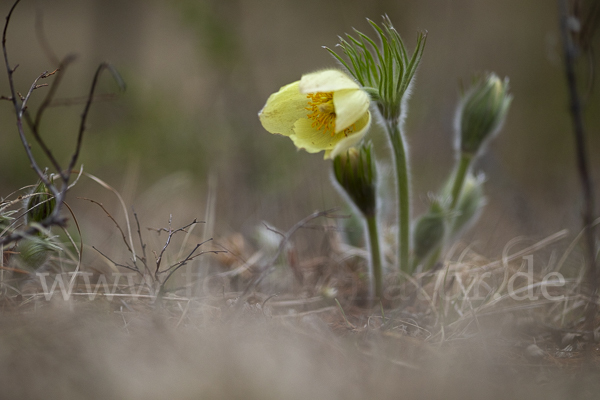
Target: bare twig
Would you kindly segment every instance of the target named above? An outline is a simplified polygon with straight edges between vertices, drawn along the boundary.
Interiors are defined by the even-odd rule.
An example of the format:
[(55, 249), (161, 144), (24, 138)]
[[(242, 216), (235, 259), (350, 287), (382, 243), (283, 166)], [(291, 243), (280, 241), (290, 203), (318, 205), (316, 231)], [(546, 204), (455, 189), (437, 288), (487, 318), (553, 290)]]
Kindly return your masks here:
[(155, 277), (158, 279), (159, 270), (164, 254), (170, 243), (173, 236), (178, 232), (184, 232), (189, 227), (195, 224), (200, 223), (195, 219), (190, 223), (182, 227), (172, 231), (171, 225), (172, 221), (172, 216), (170, 216), (169, 221), (168, 236), (166, 242), (157, 258), (156, 262)]
[[(105, 69), (109, 69), (112, 73), (114, 78), (115, 71), (113, 67), (108, 63), (104, 62), (99, 65), (93, 78), (87, 101), (83, 112), (81, 118), (79, 130), (75, 150), (72, 156), (69, 164), (67, 169), (68, 173), (74, 168), (80, 153), (83, 136), (86, 128), (87, 117), (93, 100), (94, 95), (100, 75)], [(63, 179), (68, 181), (68, 177), (63, 177)]]
[(104, 257), (110, 262), (114, 265), (120, 267), (128, 269), (136, 272), (142, 275), (141, 271), (136, 267), (132, 267), (128, 265), (122, 264), (120, 264), (114, 261), (94, 246), (91, 247)]
[(149, 273), (150, 273), (147, 263), (146, 249), (146, 245), (143, 239), (141, 234), (140, 225), (137, 213), (132, 209), (134, 217), (134, 218), (136, 222), (138, 235), (142, 251), (142, 255), (141, 260), (144, 266), (145, 270)]
[(170, 266), (170, 272), (161, 284), (162, 289), (166, 283), (176, 271), (185, 265), (190, 261), (196, 258), (205, 254), (217, 254), (222, 253), (225, 251), (214, 250), (204, 251), (196, 254), (192, 256), (192, 255), (202, 244), (198, 244), (186, 259), (176, 264), (174, 268)]
[(320, 217), (332, 218), (332, 213), (338, 210), (336, 208), (328, 210), (315, 212), (298, 222), (284, 235), (267, 227), (270, 230), (283, 236), (275, 255), (272, 257), (271, 261), (264, 266), (257, 277), (247, 286), (242, 296), (244, 296), (251, 290), (257, 286), (268, 274), (271, 270), (273, 265), (285, 247), (292, 235), (299, 229), (305, 226), (309, 222)]
[[(176, 263), (161, 271), (158, 271), (159, 274), (167, 273), (173, 269), (177, 269), (182, 266), (189, 261), (193, 259), (202, 254), (208, 253), (206, 251), (198, 254), (194, 255), (197, 249), (206, 243), (213, 240), (213, 238), (210, 238), (196, 245), (194, 248), (185, 259)], [(210, 252), (214, 254), (223, 253), (227, 251), (222, 250), (215, 250)]]
[[(25, 96), (21, 96), (16, 90), (13, 77), (18, 65), (11, 67), (6, 46), (7, 33), (10, 20), (14, 11), (20, 0), (16, 0), (7, 15), (2, 37), (2, 49), (10, 87), (11, 99), (15, 110), (17, 128), (19, 136), (32, 168), (57, 201), (53, 210), (45, 220), (35, 226), (31, 225), (23, 231), (14, 231), (0, 240), (0, 244), (7, 244), (18, 240), (23, 237), (34, 234), (40, 230), (55, 225), (64, 226), (66, 221), (60, 214), (69, 184), (71, 173), (75, 166), (80, 154), (83, 136), (88, 115), (100, 75), (106, 68), (110, 71), (115, 79), (121, 86), (122, 80), (113, 67), (107, 63), (102, 63), (96, 70), (82, 115), (75, 148), (67, 168), (63, 169), (44, 142), (39, 134), (38, 128), (44, 111), (49, 105), (60, 82), (61, 73), (51, 88), (37, 114), (34, 122), (26, 115), (27, 103), (33, 91), (45, 85), (39, 85), (38, 81), (53, 75), (59, 70), (41, 73), (30, 87)], [(61, 181), (60, 191), (39, 166), (32, 153), (31, 146), (26, 137), (23, 127), (23, 120), (24, 116), (32, 129), (34, 137), (56, 170)], [(63, 62), (63, 68), (72, 61), (72, 57), (67, 57)]]
[(88, 201), (99, 206), (104, 212), (108, 217), (110, 219), (111, 219), (121, 234), (123, 241), (125, 244), (129, 252), (133, 252), (127, 240), (124, 232), (118, 223), (112, 215), (106, 209), (103, 205), (103, 204), (95, 200), (83, 197), (78, 197), (78, 199), (80, 199)]
[(278, 231), (277, 230), (270, 227), (264, 222), (263, 221), (263, 226), (269, 231), (274, 233), (282, 237), (283, 240), (287, 239), (286, 238), (284, 234)]
[(29, 91), (27, 93), (22, 100), (21, 108), (24, 112), (27, 108), (27, 104), (30, 97), (34, 90), (38, 89), (42, 87), (46, 87), (49, 85), (47, 84), (38, 84), (38, 81), (49, 77), (55, 75), (58, 70), (55, 70), (51, 72), (46, 71), (40, 74), (34, 81), (30, 87)]
[[(49, 181), (37, 163), (31, 151), (31, 148), (25, 136), (23, 129), (22, 120), (24, 109), (19, 103), (18, 98), (21, 98), (18, 95), (14, 84), (13, 75), (19, 65), (12, 67), (10, 65), (6, 44), (6, 40), (9, 23), (13, 13), (20, 0), (16, 0), (9, 12), (7, 16), (3, 31), (2, 42), (2, 47), (5, 65), (7, 71), (12, 102), (15, 109), (17, 120), (17, 126), (20, 138), (24, 147), (32, 167), (38, 176), (42, 181), (52, 192), (55, 197), (58, 197), (58, 191)], [(9, 243), (21, 237), (20, 234), (10, 241), (9, 239), (14, 235), (9, 235), (2, 240), (2, 243)]]
[(60, 62), (59, 66), (55, 72), (58, 71), (52, 85), (46, 95), (42, 103), (38, 109), (35, 119), (32, 125), (30, 120), (28, 121), (32, 130), (38, 141), (39, 132), (38, 131), (41, 119), (45, 111), (50, 105), (52, 102), (64, 75), (67, 68), (71, 63), (75, 61), (76, 56), (73, 54), (67, 56)]

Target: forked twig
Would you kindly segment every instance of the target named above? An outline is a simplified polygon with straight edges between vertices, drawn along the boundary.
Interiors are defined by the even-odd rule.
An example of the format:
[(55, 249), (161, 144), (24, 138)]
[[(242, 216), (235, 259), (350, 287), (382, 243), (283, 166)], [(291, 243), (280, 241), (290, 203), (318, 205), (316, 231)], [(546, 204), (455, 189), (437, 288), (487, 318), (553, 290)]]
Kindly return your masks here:
[(114, 265), (120, 267), (128, 269), (136, 272), (140, 274), (141, 275), (143, 275), (141, 271), (136, 267), (134, 267), (124, 264), (117, 263), (93, 245), (92, 248)]
[[(170, 216), (169, 221), (169, 226), (168, 230), (162, 228), (157, 230), (160, 234), (160, 231), (164, 230), (168, 232), (168, 236), (166, 242), (156, 260), (155, 276), (158, 280), (159, 271), (164, 254), (171, 242), (172, 237), (179, 232), (185, 232), (186, 229), (195, 224), (200, 223), (195, 219), (190, 223), (182, 227), (172, 231), (171, 225), (172, 221), (172, 216)], [(192, 254), (197, 248), (201, 245), (197, 245)]]
[(223, 250), (213, 250), (203, 251), (199, 253), (194, 254), (200, 246), (209, 241), (212, 241), (212, 238), (201, 243), (196, 245), (195, 247), (185, 259), (177, 263), (170, 267), (166, 270), (161, 272), (161, 273), (170, 271), (167, 276), (161, 284), (161, 290), (166, 283), (177, 270), (184, 266), (190, 261), (196, 258), (205, 254), (214, 254), (227, 253)]
[[(44, 111), (50, 103), (59, 85), (62, 74), (59, 74), (38, 111), (34, 122), (26, 113), (28, 100), (33, 92), (40, 87), (47, 86), (38, 84), (38, 80), (47, 78), (57, 73), (59, 69), (52, 72), (44, 72), (35, 79), (25, 96), (20, 96), (15, 87), (13, 76), (18, 66), (12, 67), (9, 61), (6, 44), (8, 28), (13, 13), (20, 0), (15, 0), (6, 18), (2, 36), (2, 48), (6, 70), (8, 77), (12, 103), (16, 114), (16, 123), (19, 136), (31, 166), (39, 178), (55, 198), (56, 204), (50, 215), (38, 224), (32, 225), (22, 231), (15, 231), (0, 239), (0, 244), (7, 244), (18, 240), (54, 225), (64, 226), (66, 220), (60, 214), (69, 185), (71, 174), (79, 157), (84, 132), (88, 115), (100, 75), (106, 68), (110, 71), (118, 83), (122, 81), (112, 66), (107, 63), (102, 63), (97, 69), (93, 79), (84, 110), (82, 114), (75, 147), (67, 168), (63, 169), (39, 134), (39, 125)], [(24, 117), (31, 128), (35, 139), (56, 170), (61, 182), (59, 190), (40, 167), (32, 153), (31, 146), (25, 135), (23, 124)], [(73, 60), (69, 55), (61, 64), (64, 69)]]
[(129, 252), (133, 252), (127, 240), (124, 232), (118, 223), (112, 215), (108, 211), (103, 205), (103, 204), (95, 200), (89, 198), (81, 197), (76, 197), (79, 199), (88, 201), (99, 206), (104, 212), (108, 217), (115, 225), (121, 234), (123, 241), (125, 244)]
[(267, 229), (276, 233), (282, 236), (282, 238), (277, 250), (270, 262), (263, 267), (258, 275), (246, 288), (242, 296), (245, 296), (249, 291), (253, 289), (268, 275), (271, 270), (273, 265), (278, 258), (293, 234), (299, 229), (304, 227), (309, 222), (320, 217), (337, 217), (331, 214), (338, 210), (337, 208), (327, 210), (314, 212), (295, 224), (286, 234), (283, 234), (267, 227)]
[(140, 225), (137, 213), (132, 209), (134, 217), (134, 218), (136, 222), (138, 235), (141, 249), (142, 249), (142, 255), (141, 260), (144, 266), (145, 270), (149, 273), (150, 273), (150, 269), (148, 267), (147, 263), (146, 248), (146, 244), (143, 240), (141, 233)]

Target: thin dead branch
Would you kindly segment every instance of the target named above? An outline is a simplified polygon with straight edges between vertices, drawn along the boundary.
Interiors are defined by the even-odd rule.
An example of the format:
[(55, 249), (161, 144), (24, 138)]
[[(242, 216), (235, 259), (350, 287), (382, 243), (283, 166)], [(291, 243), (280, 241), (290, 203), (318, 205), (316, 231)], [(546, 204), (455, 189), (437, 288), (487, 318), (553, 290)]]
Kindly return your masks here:
[[(598, 274), (596, 256), (596, 240), (593, 228), (594, 214), (594, 191), (586, 146), (586, 138), (583, 120), (581, 102), (577, 86), (577, 79), (575, 71), (575, 63), (579, 50), (573, 39), (570, 21), (576, 17), (569, 12), (568, 0), (559, 0), (560, 24), (564, 55), (565, 75), (569, 93), (569, 105), (573, 126), (573, 134), (575, 139), (577, 168), (584, 200), (584, 206), (582, 212), (582, 220), (585, 233), (585, 246), (587, 277), (587, 286), (591, 299), (586, 315), (587, 328), (591, 332), (594, 327), (595, 319), (598, 313), (598, 307), (596, 299), (598, 292)], [(597, 14), (593, 17), (597, 19)]]
[(272, 269), (274, 264), (290, 239), (296, 231), (304, 227), (309, 222), (317, 218), (323, 217), (328, 218), (335, 218), (334, 212), (337, 211), (337, 207), (329, 210), (315, 212), (295, 224), (285, 235), (268, 228), (270, 230), (283, 236), (276, 252), (270, 261), (263, 267), (258, 275), (246, 288), (242, 296), (244, 296), (256, 287), (269, 273)]
[(142, 275), (142, 273), (137, 267), (133, 267), (125, 264), (121, 264), (116, 262), (93, 245), (92, 248), (114, 265), (120, 267), (130, 270), (134, 271)]
[(109, 219), (114, 223), (116, 227), (119, 231), (122, 237), (123, 241), (129, 252), (133, 252), (128, 242), (124, 232), (118, 223), (115, 219), (110, 213), (103, 205), (103, 204), (95, 200), (83, 197), (78, 197), (78, 199), (85, 200), (97, 205), (98, 206), (102, 209)]
[[(172, 225), (172, 215), (170, 215), (169, 220), (169, 226), (168, 230), (164, 228), (157, 229), (158, 234), (159, 233), (164, 230), (164, 231), (168, 232), (168, 236), (166, 242), (156, 260), (155, 276), (158, 281), (158, 276), (163, 257), (164, 254), (171, 242), (172, 237), (179, 232), (186, 232), (186, 229), (195, 224), (200, 223), (195, 219), (190, 223), (182, 227), (172, 231), (171, 223)], [(196, 249), (199, 247), (197, 245)]]
[[(54, 71), (41, 73), (33, 82), (26, 94), (22, 96), (16, 89), (13, 77), (18, 65), (11, 67), (6, 46), (8, 29), (11, 18), (20, 0), (15, 0), (6, 18), (2, 38), (2, 50), (10, 88), (10, 96), (5, 98), (11, 100), (15, 111), (17, 130), (22, 144), (32, 168), (38, 177), (48, 189), (56, 201), (55, 207), (47, 218), (36, 226), (31, 225), (22, 231), (15, 230), (8, 235), (0, 239), (0, 244), (7, 244), (36, 233), (41, 229), (45, 229), (54, 226), (65, 226), (66, 218), (61, 216), (61, 212), (69, 185), (72, 171), (76, 164), (80, 153), (88, 115), (93, 100), (100, 75), (105, 69), (109, 70), (119, 85), (123, 88), (122, 80), (114, 67), (107, 63), (101, 63), (94, 75), (81, 118), (74, 151), (66, 168), (61, 165), (40, 135), (39, 128), (44, 112), (50, 104), (59, 86), (66, 67), (74, 60), (74, 56), (67, 56)], [(60, 182), (60, 189), (55, 183), (42, 169), (33, 155), (31, 145), (26, 138), (23, 125), (24, 118), (31, 129), (35, 140), (55, 170)], [(49, 85), (37, 83), (41, 80), (55, 75), (56, 78), (37, 112), (35, 120), (32, 120), (27, 111), (27, 104), (34, 91)]]

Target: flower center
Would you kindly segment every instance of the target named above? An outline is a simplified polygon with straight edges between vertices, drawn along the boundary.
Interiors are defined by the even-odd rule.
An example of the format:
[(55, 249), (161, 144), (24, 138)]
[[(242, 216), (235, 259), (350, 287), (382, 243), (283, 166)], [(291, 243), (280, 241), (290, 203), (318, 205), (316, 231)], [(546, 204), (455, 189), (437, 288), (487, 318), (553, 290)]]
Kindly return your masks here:
[(333, 103), (333, 93), (331, 92), (323, 93), (325, 92), (320, 92), (316, 93), (311, 93), (307, 94), (307, 98), (310, 99), (306, 108), (310, 113), (306, 116), (314, 121), (311, 126), (317, 130), (323, 129), (323, 134), (331, 130), (331, 136), (335, 136), (335, 117), (336, 119), (335, 109)]
[[(317, 131), (323, 129), (323, 133), (331, 132), (331, 136), (335, 136), (335, 121), (336, 117), (335, 108), (333, 102), (333, 92), (319, 92), (315, 93), (310, 93), (306, 95), (309, 100), (306, 110), (311, 111), (307, 116), (308, 118), (313, 120), (312, 127), (316, 129)], [(355, 126), (354, 124), (343, 131), (344, 136), (354, 132)]]

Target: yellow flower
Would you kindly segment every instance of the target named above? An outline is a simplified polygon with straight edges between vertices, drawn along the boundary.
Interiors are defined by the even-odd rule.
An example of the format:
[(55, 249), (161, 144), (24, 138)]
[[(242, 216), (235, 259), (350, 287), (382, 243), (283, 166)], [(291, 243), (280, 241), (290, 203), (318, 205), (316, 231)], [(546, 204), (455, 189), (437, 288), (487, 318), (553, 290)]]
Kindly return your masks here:
[(301, 76), (301, 80), (282, 87), (278, 92), (271, 95), (258, 115), (264, 128), (271, 133), (288, 136), (298, 148), (303, 149), (310, 153), (325, 151), (324, 159), (333, 158), (359, 143), (367, 132), (371, 122), (369, 108), (370, 98), (350, 77), (338, 70), (325, 70)]

